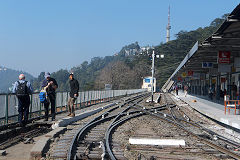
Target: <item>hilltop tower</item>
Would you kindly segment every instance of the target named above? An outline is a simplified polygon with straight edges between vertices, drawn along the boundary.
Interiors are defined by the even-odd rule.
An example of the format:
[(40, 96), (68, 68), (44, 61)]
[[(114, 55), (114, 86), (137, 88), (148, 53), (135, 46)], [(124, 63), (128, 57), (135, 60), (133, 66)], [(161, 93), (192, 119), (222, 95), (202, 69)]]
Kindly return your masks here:
[(170, 28), (171, 30), (170, 21), (170, 7), (169, 5), (168, 14), (168, 24), (166, 28), (167, 30), (166, 42), (169, 42), (170, 40)]

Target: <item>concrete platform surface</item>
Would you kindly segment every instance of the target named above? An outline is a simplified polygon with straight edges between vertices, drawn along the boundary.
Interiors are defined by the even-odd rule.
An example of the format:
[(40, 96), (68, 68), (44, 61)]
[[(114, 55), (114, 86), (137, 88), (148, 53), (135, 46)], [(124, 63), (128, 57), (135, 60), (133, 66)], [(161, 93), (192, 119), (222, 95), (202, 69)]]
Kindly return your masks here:
[(179, 92), (178, 96), (174, 95), (173, 97), (177, 100), (182, 100), (196, 110), (205, 115), (211, 118), (224, 124), (240, 130), (240, 115), (238, 109), (237, 111), (237, 115), (234, 115), (234, 110), (231, 109), (229, 115), (228, 110), (225, 115), (224, 110), (224, 105), (216, 103), (210, 101), (196, 96), (190, 95), (188, 95), (185, 97), (183, 92), (179, 91)]
[[(158, 103), (160, 96), (161, 96), (160, 93), (154, 93), (153, 96), (153, 101), (154, 103)], [(145, 101), (148, 103), (152, 101), (152, 96), (151, 96)]]

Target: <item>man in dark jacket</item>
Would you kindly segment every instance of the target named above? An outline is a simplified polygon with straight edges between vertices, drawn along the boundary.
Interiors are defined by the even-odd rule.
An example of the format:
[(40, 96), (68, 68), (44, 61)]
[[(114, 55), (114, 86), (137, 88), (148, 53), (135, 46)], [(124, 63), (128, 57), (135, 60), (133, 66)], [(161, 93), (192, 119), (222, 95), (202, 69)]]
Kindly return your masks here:
[(50, 77), (50, 73), (48, 72), (46, 73), (45, 74), (45, 78), (43, 82), (42, 83), (42, 87), (46, 89), (47, 94), (47, 98), (48, 100), (44, 103), (45, 113), (45, 121), (48, 121), (49, 109), (49, 105), (51, 102), (51, 109), (52, 121), (56, 120), (55, 119), (55, 115), (56, 93), (55, 91), (58, 87), (58, 85), (55, 79)]
[(79, 88), (79, 84), (77, 80), (75, 79), (74, 78), (74, 77), (72, 72), (69, 76), (70, 92), (70, 97), (68, 101), (68, 106), (69, 112), (68, 116), (73, 117), (75, 116), (74, 104), (78, 96)]

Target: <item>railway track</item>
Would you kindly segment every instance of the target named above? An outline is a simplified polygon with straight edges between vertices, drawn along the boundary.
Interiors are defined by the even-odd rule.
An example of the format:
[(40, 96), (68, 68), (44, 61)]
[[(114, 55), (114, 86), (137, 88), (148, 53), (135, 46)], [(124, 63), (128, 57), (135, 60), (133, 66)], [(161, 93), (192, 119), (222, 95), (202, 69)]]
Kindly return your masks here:
[[(180, 107), (177, 106), (173, 108), (174, 112), (172, 116), (177, 115), (177, 121), (180, 122), (184, 122), (182, 123), (186, 125), (184, 126), (192, 126), (199, 129), (200, 131), (204, 131), (205, 134), (207, 134), (206, 137), (208, 136), (212, 139), (219, 140), (223, 141), (223, 142), (228, 144), (237, 149), (238, 148), (240, 147), (240, 143), (236, 142), (226, 138), (211, 130), (210, 130), (196, 122), (191, 121), (191, 120), (187, 114), (182, 110), (181, 111)], [(170, 102), (174, 103), (171, 97), (169, 96), (168, 97)], [(220, 145), (220, 142), (219, 143)]]
[[(179, 106), (178, 107), (168, 95), (163, 95), (164, 104), (153, 107), (147, 106), (141, 102), (144, 96), (142, 95), (124, 101), (96, 115), (87, 118), (80, 122), (77, 122), (68, 127), (68, 131), (56, 144), (50, 157), (54, 159), (72, 159), (76, 160), (81, 159), (118, 159), (122, 160), (129, 159), (240, 159), (238, 152), (232, 151), (236, 148), (239, 148), (239, 143), (230, 140), (202, 126), (195, 122)], [(126, 123), (129, 123), (139, 118), (142, 119), (151, 119), (151, 121), (164, 128), (168, 128), (165, 132), (170, 133), (155, 137), (181, 138), (186, 139), (187, 144), (186, 146), (174, 147), (154, 146), (144, 145), (139, 146), (135, 145), (129, 145), (129, 136), (126, 136), (122, 139), (118, 139), (116, 135), (121, 135), (127, 131), (121, 127)], [(131, 152), (136, 154), (134, 158), (125, 155)], [(142, 133), (143, 137), (146, 136), (152, 137), (151, 133)], [(161, 133), (159, 129), (157, 133)]]
[[(239, 148), (240, 144), (224, 137), (198, 124), (199, 123), (192, 122), (188, 115), (177, 106), (174, 103), (170, 96), (166, 95), (163, 95), (163, 100), (166, 105), (162, 108), (162, 112), (158, 109), (154, 111), (143, 109), (145, 107), (141, 106), (143, 112), (147, 114), (163, 120), (179, 128), (185, 132), (190, 136), (196, 138), (197, 142), (193, 143), (193, 148), (189, 149), (196, 152), (196, 149), (201, 149), (201, 151), (198, 150), (198, 153), (207, 154), (211, 154), (217, 158), (223, 159), (226, 158), (240, 159), (240, 157), (239, 152), (234, 152), (234, 148), (235, 149)], [(157, 153), (152, 151), (152, 155), (157, 155)], [(186, 147), (185, 149), (182, 153), (186, 154)], [(189, 154), (191, 152), (188, 150)], [(168, 115), (167, 113), (166, 111), (168, 111)], [(195, 150), (192, 149), (195, 148)]]
[[(133, 101), (138, 101), (146, 95), (140, 95), (126, 99), (112, 107), (97, 114), (89, 117), (85, 119), (68, 126), (68, 130), (58, 141), (54, 146), (52, 146), (53, 149), (48, 157), (55, 159), (100, 159), (105, 156), (104, 154), (105, 142), (104, 137), (109, 125), (110, 125), (112, 120), (120, 114), (126, 114), (123, 112), (127, 112), (127, 108), (129, 103)], [(103, 148), (98, 148), (101, 146)]]
[[(107, 150), (109, 151), (110, 145), (109, 137), (110, 137), (109, 129), (111, 133), (111, 128), (115, 123), (115, 127), (117, 122), (124, 117), (132, 117), (136, 111), (130, 111), (130, 106), (127, 105), (131, 102), (135, 101), (139, 102), (139, 98), (142, 99), (142, 96), (140, 96), (130, 100), (107, 111), (95, 118), (91, 121), (80, 128), (77, 133), (74, 137), (70, 146), (68, 153), (67, 159), (102, 159), (109, 158), (109, 155), (114, 155), (112, 154), (107, 154), (107, 152), (105, 146), (107, 146)], [(112, 145), (111, 147), (115, 149), (114, 156), (118, 159), (125, 159), (122, 151), (121, 148), (116, 145)], [(106, 142), (105, 139), (105, 134), (106, 136)]]
[(34, 124), (28, 124), (25, 128), (19, 127), (14, 128), (16, 129), (10, 129), (5, 131), (9, 133), (4, 135), (4, 134), (0, 136), (0, 150), (3, 150), (12, 146), (16, 144), (21, 142), (28, 143), (33, 143), (33, 138), (47, 133), (52, 130), (50, 125)]

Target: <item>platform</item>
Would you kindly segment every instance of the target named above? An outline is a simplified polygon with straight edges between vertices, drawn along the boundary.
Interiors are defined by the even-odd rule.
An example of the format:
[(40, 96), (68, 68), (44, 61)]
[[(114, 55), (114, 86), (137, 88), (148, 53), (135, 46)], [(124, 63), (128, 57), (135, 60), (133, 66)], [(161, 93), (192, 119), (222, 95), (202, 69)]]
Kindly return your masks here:
[(240, 117), (239, 110), (237, 110), (237, 115), (234, 115), (234, 110), (231, 110), (229, 114), (228, 111), (225, 115), (224, 110), (224, 105), (209, 101), (209, 100), (201, 98), (196, 96), (191, 95), (187, 95), (185, 98), (183, 91), (179, 91), (179, 93), (177, 97), (175, 94), (173, 94), (176, 100), (182, 99), (180, 100), (182, 100), (188, 104), (193, 108), (202, 114), (207, 116), (215, 120), (240, 131)]
[[(160, 93), (154, 93), (153, 97), (153, 101), (154, 103), (158, 103), (159, 101), (160, 95), (161, 97)], [(151, 96), (145, 101), (148, 103), (152, 101), (152, 97)]]

